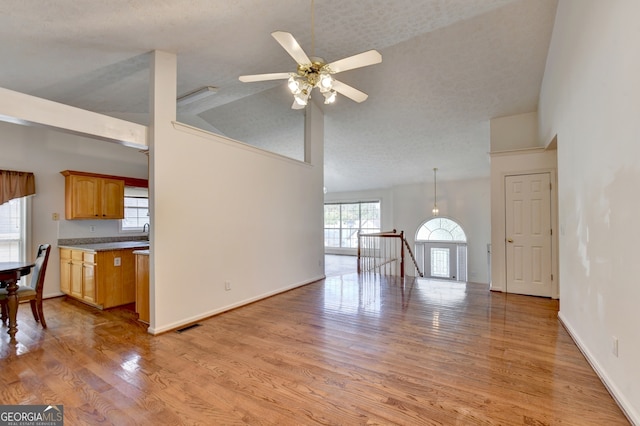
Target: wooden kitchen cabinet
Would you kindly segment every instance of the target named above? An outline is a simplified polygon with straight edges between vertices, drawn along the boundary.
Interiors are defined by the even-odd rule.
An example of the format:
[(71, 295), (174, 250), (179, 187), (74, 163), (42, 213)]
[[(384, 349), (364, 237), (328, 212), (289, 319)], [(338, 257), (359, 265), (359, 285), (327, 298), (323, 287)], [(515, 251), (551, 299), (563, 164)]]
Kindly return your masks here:
[(59, 251), (60, 255), (60, 287), (62, 292), (66, 294), (71, 294), (71, 263), (72, 265), (71, 256), (71, 249), (62, 249), (62, 247)]
[(124, 219), (124, 179), (120, 179), (80, 172), (66, 171), (61, 172), (65, 177), (65, 219)]
[(136, 290), (136, 312), (139, 316), (139, 320), (148, 324), (150, 321), (149, 284), (149, 254), (135, 254)]
[(83, 252), (82, 275), (83, 299), (90, 303), (97, 303), (97, 294), (95, 280), (95, 253)]
[[(82, 252), (72, 252), (72, 256), (70, 266), (70, 275), (71, 279), (70, 283), (71, 295), (78, 298), (83, 298), (82, 269)], [(77, 256), (81, 257), (78, 260)]]
[(135, 261), (132, 249), (100, 251), (96, 252), (78, 249), (60, 248), (60, 287), (62, 292), (75, 299), (102, 309), (135, 303)]
[(80, 250), (76, 250), (60, 248), (60, 283), (61, 291), (77, 299), (92, 303), (96, 303), (96, 293), (94, 277), (94, 254)]
[(98, 258), (96, 263), (99, 267), (99, 274), (96, 275), (96, 285), (100, 290), (101, 296), (101, 304), (105, 308), (133, 303), (135, 302), (135, 267), (133, 249), (128, 249), (124, 250), (114, 250), (97, 252)]

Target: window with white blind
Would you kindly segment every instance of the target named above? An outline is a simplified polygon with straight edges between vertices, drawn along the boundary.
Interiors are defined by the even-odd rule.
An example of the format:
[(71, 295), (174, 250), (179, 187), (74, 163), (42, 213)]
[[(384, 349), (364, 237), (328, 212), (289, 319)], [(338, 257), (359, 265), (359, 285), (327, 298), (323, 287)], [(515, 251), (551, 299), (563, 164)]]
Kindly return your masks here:
[(27, 202), (25, 197), (11, 200), (0, 205), (0, 261), (10, 261), (17, 262), (26, 260), (26, 232)]
[(148, 188), (134, 187), (125, 187), (124, 210), (124, 219), (121, 220), (121, 230), (125, 232), (129, 231), (134, 232), (143, 231), (144, 225), (149, 223), (149, 211)]

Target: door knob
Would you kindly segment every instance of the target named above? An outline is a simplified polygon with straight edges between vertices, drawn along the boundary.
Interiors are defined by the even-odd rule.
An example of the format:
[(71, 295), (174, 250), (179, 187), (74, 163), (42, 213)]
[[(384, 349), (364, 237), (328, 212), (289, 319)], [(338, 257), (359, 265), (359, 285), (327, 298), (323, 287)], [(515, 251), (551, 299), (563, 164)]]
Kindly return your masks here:
[(513, 243), (513, 239), (508, 239), (507, 242), (512, 243)]

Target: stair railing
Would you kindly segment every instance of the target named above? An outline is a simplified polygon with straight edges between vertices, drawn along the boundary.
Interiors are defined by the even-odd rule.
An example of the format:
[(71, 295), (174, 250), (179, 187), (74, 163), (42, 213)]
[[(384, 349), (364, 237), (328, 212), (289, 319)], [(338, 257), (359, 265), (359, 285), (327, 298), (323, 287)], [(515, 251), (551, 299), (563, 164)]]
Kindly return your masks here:
[(381, 274), (405, 276), (405, 249), (409, 252), (410, 257), (420, 277), (424, 276), (418, 266), (413, 253), (405, 238), (403, 230), (398, 233), (395, 229), (392, 231), (373, 233), (358, 233), (358, 248), (357, 253), (358, 259), (357, 263), (358, 273), (373, 271)]

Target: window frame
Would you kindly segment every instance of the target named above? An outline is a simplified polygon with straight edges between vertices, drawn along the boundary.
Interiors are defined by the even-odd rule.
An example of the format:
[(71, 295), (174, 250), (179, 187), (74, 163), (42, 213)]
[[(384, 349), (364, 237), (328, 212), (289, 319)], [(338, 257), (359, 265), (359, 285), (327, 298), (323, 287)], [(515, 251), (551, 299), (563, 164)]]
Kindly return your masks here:
[[(357, 236), (355, 245), (346, 245), (345, 241), (353, 241), (353, 233), (368, 232), (372, 233), (381, 231), (382, 217), (382, 205), (381, 200), (366, 200), (362, 201), (336, 201), (324, 203), (323, 222), (324, 246), (326, 250), (357, 250)], [(376, 204), (378, 213), (377, 222), (378, 220), (378, 228), (363, 227), (363, 205)], [(337, 226), (327, 227), (326, 206), (339, 206), (337, 222)], [(357, 219), (343, 217), (343, 206), (354, 206), (357, 205)], [(327, 231), (334, 231), (338, 230), (337, 245), (327, 245)], [(350, 221), (359, 223), (357, 227), (345, 227), (344, 225)], [(352, 235), (345, 237), (345, 231)]]
[[(463, 281), (467, 281), (468, 277), (468, 238), (460, 222), (445, 216), (437, 216), (426, 220), (419, 226), (416, 232), (415, 237), (414, 253), (417, 261), (426, 278), (433, 278)], [(432, 253), (434, 249), (442, 249), (449, 250), (449, 272), (451, 277), (444, 277), (438, 274), (433, 274), (432, 263), (433, 262)], [(437, 238), (442, 236), (447, 235), (447, 238)], [(421, 238), (422, 235), (427, 238)]]
[(11, 200), (6, 203), (14, 202), (19, 203), (20, 213), (19, 219), (20, 223), (20, 234), (18, 240), (19, 247), (18, 252), (18, 259), (0, 259), (4, 261), (13, 261), (24, 262), (30, 259), (28, 255), (31, 251), (31, 224), (32, 222), (31, 217), (32, 203), (31, 196), (27, 196)]
[[(148, 188), (131, 186), (125, 186), (124, 207), (124, 219), (119, 220), (119, 233), (139, 233), (144, 232), (144, 226), (149, 223), (149, 202), (147, 201), (146, 211), (147, 209), (147, 218), (141, 226), (140, 223), (140, 219), (144, 218), (144, 216), (136, 215), (136, 219), (139, 226), (131, 227), (125, 227), (125, 222), (127, 219), (127, 209), (143, 210), (146, 208), (137, 206), (132, 207), (127, 205), (127, 199), (144, 199), (149, 200), (148, 192)], [(146, 197), (142, 193), (146, 191)], [(137, 192), (139, 194), (133, 194)]]

